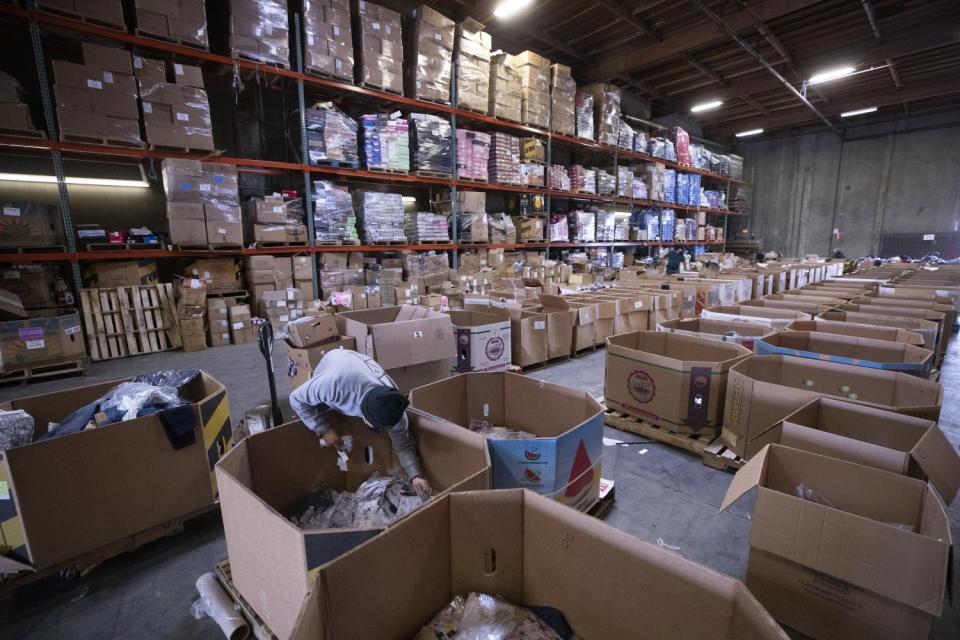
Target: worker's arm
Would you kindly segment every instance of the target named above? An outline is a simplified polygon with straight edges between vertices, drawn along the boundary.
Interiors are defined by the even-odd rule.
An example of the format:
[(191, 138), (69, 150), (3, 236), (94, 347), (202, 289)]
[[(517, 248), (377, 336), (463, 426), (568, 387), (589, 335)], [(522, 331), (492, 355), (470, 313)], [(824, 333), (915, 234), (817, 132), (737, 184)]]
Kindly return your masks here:
[(422, 476), (422, 470), (420, 464), (416, 445), (410, 433), (408, 419), (405, 414), (399, 422), (388, 430), (395, 451), (402, 467), (409, 477), (414, 478), (418, 476)]
[[(307, 427), (319, 436), (327, 440), (326, 435), (330, 429), (324, 415), (328, 408), (321, 398), (321, 386), (318, 380), (311, 379), (293, 391), (289, 398), (291, 407)], [(332, 440), (339, 439), (338, 435), (331, 432)], [(334, 444), (329, 440), (327, 444)]]

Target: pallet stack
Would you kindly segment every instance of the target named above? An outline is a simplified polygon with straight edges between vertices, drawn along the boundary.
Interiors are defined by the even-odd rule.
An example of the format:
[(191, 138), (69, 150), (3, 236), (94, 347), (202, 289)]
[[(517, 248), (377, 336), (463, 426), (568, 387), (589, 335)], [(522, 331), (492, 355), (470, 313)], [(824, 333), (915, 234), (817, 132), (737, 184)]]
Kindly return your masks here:
[(88, 348), (93, 362), (180, 348), (182, 344), (172, 284), (165, 283), (156, 285), (119, 287), (111, 289), (82, 289), (80, 297)]

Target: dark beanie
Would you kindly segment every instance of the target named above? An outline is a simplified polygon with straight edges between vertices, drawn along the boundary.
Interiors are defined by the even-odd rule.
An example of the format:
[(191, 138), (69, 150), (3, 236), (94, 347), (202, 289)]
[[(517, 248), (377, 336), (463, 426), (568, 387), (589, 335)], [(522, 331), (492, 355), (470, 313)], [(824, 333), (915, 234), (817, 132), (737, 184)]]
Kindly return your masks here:
[(378, 386), (367, 392), (361, 402), (361, 412), (364, 418), (377, 429), (386, 429), (400, 422), (409, 403), (405, 395), (396, 389), (386, 386)]

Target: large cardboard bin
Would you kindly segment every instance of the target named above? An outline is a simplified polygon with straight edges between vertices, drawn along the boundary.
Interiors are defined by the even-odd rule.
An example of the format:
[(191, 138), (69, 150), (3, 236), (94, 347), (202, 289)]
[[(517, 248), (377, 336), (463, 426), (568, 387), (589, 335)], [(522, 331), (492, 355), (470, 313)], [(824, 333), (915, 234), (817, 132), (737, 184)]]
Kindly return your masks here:
[(950, 526), (943, 506), (927, 482), (841, 460), (774, 444), (749, 461), (734, 477), (721, 508), (725, 509), (753, 487), (759, 487), (753, 514), (746, 585), (778, 621), (819, 640), (914, 640), (928, 637), (933, 618), (942, 615), (952, 553)]
[(924, 377), (928, 377), (934, 358), (933, 352), (924, 348), (899, 343), (826, 333), (810, 332), (783, 332), (776, 335), (765, 337), (757, 343), (755, 350), (756, 355), (785, 355), (817, 359), (826, 361), (893, 371), (898, 371)]
[(891, 328), (899, 328), (920, 334), (924, 339), (924, 347), (930, 350), (936, 350), (938, 343), (939, 323), (930, 320), (885, 314), (878, 309), (873, 312), (858, 312), (839, 310), (831, 311), (817, 315), (817, 319), (821, 319), (836, 322), (846, 322)]
[[(510, 490), (461, 493), (446, 496), (421, 509), (386, 532), (321, 570), (302, 612), (295, 637), (304, 640), (407, 640), (429, 636), (416, 635), (453, 597), (473, 591), (498, 594), (516, 604), (551, 606), (561, 611), (579, 639), (604, 640), (641, 637), (647, 640), (788, 640), (786, 635), (740, 582), (528, 491)], [(661, 596), (639, 598), (634, 590)]]
[[(320, 569), (363, 542), (380, 534), (385, 528), (302, 530), (282, 514), (320, 486), (353, 491), (376, 471), (383, 472), (399, 466), (387, 433), (371, 431), (361, 420), (327, 412), (331, 426), (341, 435), (353, 435), (354, 443), (345, 473), (337, 467), (338, 453), (331, 448), (321, 446), (318, 438), (298, 420), (245, 438), (217, 464), (216, 472), (221, 491), (220, 497), (226, 541), (234, 585), (278, 638), (291, 638), (302, 605)], [(452, 491), (489, 489), (489, 458), (482, 437), (437, 420), (410, 415), (410, 428), (420, 455), (423, 472), (439, 495)]]
[[(229, 404), (224, 386), (205, 372), (182, 389), (182, 397), (190, 401), (194, 443), (174, 450), (160, 415), (152, 415), (9, 449), (0, 456), (0, 546), (11, 550), (0, 556), (0, 574), (43, 569), (100, 550), (148, 530), (213, 506), (217, 492), (212, 466), (230, 445), (231, 430)], [(50, 422), (58, 422), (126, 380), (118, 380), (32, 396), (0, 404), (0, 410), (25, 410), (35, 420), (35, 439), (45, 432)]]
[(739, 322), (750, 322), (772, 327), (779, 330), (784, 328), (789, 324), (798, 320), (809, 320), (811, 315), (803, 312), (794, 310), (742, 305), (721, 305), (702, 310), (701, 318)]
[(894, 327), (890, 327), (826, 320), (819, 318), (806, 321), (796, 321), (786, 327), (786, 331), (808, 331), (834, 334), (853, 337), (858, 337), (895, 342), (914, 346), (923, 347), (925, 342), (923, 336), (911, 331)]
[(653, 331), (646, 331), (615, 336), (607, 340), (606, 372), (604, 392), (607, 406), (679, 433), (708, 433), (719, 429), (728, 371), (730, 367), (752, 354), (745, 346), (703, 338)]
[(301, 348), (293, 345), (288, 338), (285, 342), (287, 356), (288, 360), (287, 373), (289, 383), (295, 389), (309, 380), (322, 359), (330, 350), (339, 349), (356, 350), (356, 340), (352, 337), (338, 336), (329, 342)]
[(509, 367), (511, 360), (511, 321), (500, 315), (471, 311), (450, 311), (457, 346), (457, 357), (455, 370), (459, 372), (504, 370)]
[(790, 356), (753, 356), (731, 367), (728, 377), (721, 436), (729, 448), (746, 459), (751, 457), (761, 448), (754, 440), (788, 415), (816, 397), (829, 396), (931, 420), (938, 420), (943, 393), (940, 383), (906, 374)]
[(411, 405), (416, 410), (468, 429), (472, 420), (483, 420), (495, 425), (525, 431), (537, 436), (534, 440), (488, 439), (492, 468), (493, 488), (526, 488), (583, 511), (588, 510), (598, 499), (601, 467), (603, 420), (603, 407), (586, 392), (509, 373), (476, 373), (461, 375), (414, 390), (410, 393)]
[(753, 351), (756, 341), (765, 337), (774, 335), (777, 331), (771, 327), (755, 324), (725, 320), (714, 320), (705, 318), (674, 319), (657, 325), (658, 331), (739, 344)]

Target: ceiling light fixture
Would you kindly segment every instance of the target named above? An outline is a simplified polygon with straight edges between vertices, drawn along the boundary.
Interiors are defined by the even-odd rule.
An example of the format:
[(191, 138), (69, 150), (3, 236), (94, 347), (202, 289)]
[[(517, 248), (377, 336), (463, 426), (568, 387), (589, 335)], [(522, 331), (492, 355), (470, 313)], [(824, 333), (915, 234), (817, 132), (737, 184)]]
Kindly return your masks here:
[(494, 10), (494, 16), (502, 19), (505, 18), (509, 18), (523, 11), (532, 5), (533, 0), (502, 0), (496, 7)]
[(719, 100), (715, 100), (710, 102), (702, 103), (695, 105), (691, 108), (691, 113), (696, 113), (710, 110), (715, 109), (723, 105), (723, 101)]
[[(66, 177), (65, 182), (69, 185), (113, 187), (144, 188), (149, 188), (149, 183), (144, 180), (131, 180), (98, 178)], [(50, 175), (30, 174), (0, 173), (0, 181), (42, 183), (55, 184), (57, 181), (55, 176)]]
[(874, 106), (872, 107), (864, 108), (840, 113), (842, 118), (850, 117), (864, 114), (876, 112), (878, 109), (878, 107)]
[(413, 196), (402, 196), (402, 201), (406, 203), (415, 203), (417, 202), (417, 198)]
[(759, 128), (757, 129), (747, 130), (735, 134), (735, 136), (739, 138), (757, 135), (763, 133), (765, 129)]
[(841, 78), (851, 75), (857, 70), (852, 66), (843, 66), (815, 74), (805, 83), (809, 85), (819, 84), (832, 81)]

